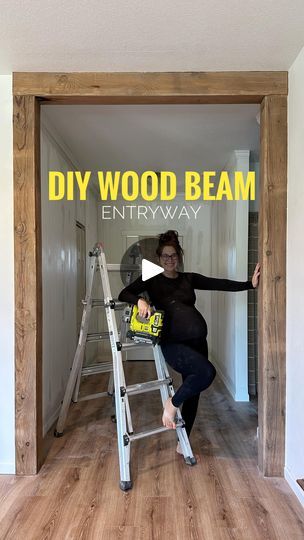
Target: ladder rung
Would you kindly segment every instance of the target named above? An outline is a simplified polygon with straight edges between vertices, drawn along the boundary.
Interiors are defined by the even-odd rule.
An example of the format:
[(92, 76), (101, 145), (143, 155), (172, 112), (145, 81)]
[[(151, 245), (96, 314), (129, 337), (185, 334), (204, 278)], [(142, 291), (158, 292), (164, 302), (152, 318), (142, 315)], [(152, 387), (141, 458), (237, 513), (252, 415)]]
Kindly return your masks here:
[(152, 345), (152, 343), (146, 343), (142, 342), (140, 343), (131, 342), (127, 343), (121, 343), (123, 352), (125, 350), (141, 348), (151, 347)]
[(122, 302), (117, 300), (114, 300), (115, 304), (114, 311), (123, 310), (128, 304), (126, 302)]
[[(92, 299), (91, 302), (91, 306), (94, 307), (103, 307), (104, 305), (104, 300), (98, 299)], [(84, 306), (88, 304), (88, 301), (86, 300), (82, 300), (82, 303)]]
[(106, 264), (106, 267), (108, 271), (132, 271), (141, 270), (141, 265), (135, 264), (130, 265), (124, 264), (113, 264), (109, 263), (111, 264)]
[[(126, 302), (122, 302), (117, 299), (113, 299), (115, 306), (114, 310), (121, 310), (125, 308), (128, 304)], [(92, 308), (97, 307), (105, 307), (105, 304), (104, 300), (100, 299), (92, 299), (92, 303), (91, 304)], [(88, 303), (87, 300), (82, 300), (82, 303), (85, 307)]]
[(166, 385), (172, 384), (172, 379), (170, 378), (165, 378), (167, 379), (150, 381), (127, 386), (126, 391), (127, 395), (132, 395), (153, 391), (159, 389), (163, 386)]
[[(128, 435), (129, 438), (131, 442), (135, 440), (161, 433), (167, 431), (172, 431), (172, 429), (170, 428), (164, 427), (160, 427), (152, 430), (148, 430), (137, 434)], [(184, 427), (184, 423), (183, 422), (179, 422), (177, 423), (176, 424), (176, 428), (180, 428)]]
[[(118, 301), (117, 299), (113, 299), (115, 306), (114, 310), (116, 311), (124, 309), (128, 304), (125, 302)], [(92, 307), (105, 307), (105, 303), (104, 300), (97, 299), (93, 299), (92, 302)], [(85, 300), (83, 303), (85, 304)]]
[(100, 373), (109, 372), (113, 371), (113, 367), (112, 363), (108, 362), (102, 362), (104, 363), (91, 364), (93, 365), (83, 367), (82, 372), (81, 371), (82, 376), (86, 376), (95, 374)]
[(109, 396), (108, 392), (102, 392), (100, 393), (90, 394), (83, 396), (79, 398), (78, 397), (78, 402), (83, 401), (85, 401), (95, 399), (102, 397)]
[(110, 334), (109, 332), (101, 332), (99, 333), (93, 333), (87, 334), (87, 338), (86, 341), (89, 342), (94, 342), (104, 340), (108, 338)]

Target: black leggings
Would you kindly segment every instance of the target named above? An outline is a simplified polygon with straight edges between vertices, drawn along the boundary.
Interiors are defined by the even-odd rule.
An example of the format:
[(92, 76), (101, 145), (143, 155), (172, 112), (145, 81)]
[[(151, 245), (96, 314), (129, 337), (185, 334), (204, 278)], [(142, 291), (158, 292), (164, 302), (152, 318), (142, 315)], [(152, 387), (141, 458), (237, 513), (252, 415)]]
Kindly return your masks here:
[(176, 392), (172, 400), (173, 405), (178, 408), (183, 403), (182, 412), (182, 416), (184, 420), (187, 433), (189, 436), (196, 416), (200, 392), (208, 388), (214, 380), (216, 373), (214, 366), (208, 359), (208, 347), (206, 339), (199, 341), (195, 340), (182, 343), (165, 343), (160, 346), (166, 361), (173, 369), (182, 375), (183, 382)]

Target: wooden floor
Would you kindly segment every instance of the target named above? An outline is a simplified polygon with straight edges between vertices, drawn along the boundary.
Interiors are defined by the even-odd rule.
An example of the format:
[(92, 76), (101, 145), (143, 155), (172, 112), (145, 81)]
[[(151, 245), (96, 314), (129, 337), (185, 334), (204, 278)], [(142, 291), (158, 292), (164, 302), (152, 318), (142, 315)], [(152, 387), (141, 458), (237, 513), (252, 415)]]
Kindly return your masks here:
[[(52, 439), (52, 446), (46, 463), (36, 477), (0, 476), (0, 538), (16, 540), (76, 539), (177, 540), (224, 540), (228, 539), (247, 540), (274, 539), (299, 540), (304, 538), (304, 511), (285, 481), (281, 479), (264, 479), (257, 470), (256, 413), (254, 404), (235, 403), (228, 395), (218, 379), (201, 397), (199, 414), (192, 438), (192, 446), (199, 463), (193, 467), (185, 465), (182, 457), (175, 453), (176, 441), (174, 431), (132, 443), (132, 464), (133, 490), (123, 493), (119, 488), (118, 462), (114, 424), (110, 420), (111, 400), (106, 398), (73, 405), (65, 434), (61, 439)], [(135, 429), (156, 426), (160, 418), (160, 400), (156, 392), (144, 396), (134, 396), (131, 402)], [(153, 363), (128, 362), (128, 383), (153, 378)], [(95, 375), (95, 383), (91, 379), (87, 385), (89, 393), (97, 381)]]

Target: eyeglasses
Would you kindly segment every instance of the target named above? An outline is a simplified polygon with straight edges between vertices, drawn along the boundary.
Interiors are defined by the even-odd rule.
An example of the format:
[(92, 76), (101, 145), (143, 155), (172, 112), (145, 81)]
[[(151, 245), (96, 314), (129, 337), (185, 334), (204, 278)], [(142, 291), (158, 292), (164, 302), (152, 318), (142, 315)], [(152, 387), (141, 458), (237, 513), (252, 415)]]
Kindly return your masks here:
[(178, 255), (175, 253), (174, 253), (171, 255), (165, 254), (161, 255), (162, 260), (166, 262), (167, 262), (171, 259), (172, 261), (176, 261), (178, 259)]

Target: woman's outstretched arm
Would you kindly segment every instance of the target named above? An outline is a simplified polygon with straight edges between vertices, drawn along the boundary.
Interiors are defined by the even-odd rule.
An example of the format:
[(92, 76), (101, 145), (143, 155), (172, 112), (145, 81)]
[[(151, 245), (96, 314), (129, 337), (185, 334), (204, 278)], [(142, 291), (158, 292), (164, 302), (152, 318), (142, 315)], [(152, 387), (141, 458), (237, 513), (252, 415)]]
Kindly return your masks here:
[(255, 288), (258, 286), (260, 271), (260, 267), (259, 262), (256, 266), (252, 279), (247, 281), (233, 281), (235, 280), (208, 277), (201, 274), (196, 273), (192, 273), (192, 284), (195, 289), (202, 290), (234, 291), (236, 292)]

